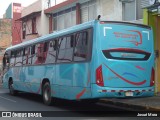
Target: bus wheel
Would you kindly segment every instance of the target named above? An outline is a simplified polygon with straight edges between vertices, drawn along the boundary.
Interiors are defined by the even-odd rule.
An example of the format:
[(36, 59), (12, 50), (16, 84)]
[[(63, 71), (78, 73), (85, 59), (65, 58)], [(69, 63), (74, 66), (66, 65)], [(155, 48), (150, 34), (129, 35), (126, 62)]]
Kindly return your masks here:
[(9, 84), (9, 92), (10, 94), (15, 96), (17, 93), (16, 89), (15, 91), (13, 85), (13, 81), (10, 81)]
[(51, 105), (52, 101), (51, 92), (51, 90), (49, 82), (46, 82), (43, 86), (43, 100), (44, 104), (49, 105)]

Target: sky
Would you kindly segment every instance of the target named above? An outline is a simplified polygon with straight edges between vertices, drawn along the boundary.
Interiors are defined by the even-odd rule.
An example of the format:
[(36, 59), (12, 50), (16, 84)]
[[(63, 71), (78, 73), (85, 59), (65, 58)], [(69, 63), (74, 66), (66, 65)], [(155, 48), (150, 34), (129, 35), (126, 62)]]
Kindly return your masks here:
[(0, 18), (3, 18), (3, 15), (10, 4), (11, 3), (21, 3), (22, 6), (25, 7), (35, 2), (36, 1), (38, 0), (0, 0), (1, 1), (0, 6)]

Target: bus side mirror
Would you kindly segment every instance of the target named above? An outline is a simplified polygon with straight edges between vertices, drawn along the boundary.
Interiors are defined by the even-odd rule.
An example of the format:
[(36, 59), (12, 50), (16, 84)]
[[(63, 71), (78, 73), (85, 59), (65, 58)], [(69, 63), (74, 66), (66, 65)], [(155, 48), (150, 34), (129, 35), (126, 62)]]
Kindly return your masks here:
[(155, 50), (155, 57), (158, 58), (159, 56), (159, 50)]

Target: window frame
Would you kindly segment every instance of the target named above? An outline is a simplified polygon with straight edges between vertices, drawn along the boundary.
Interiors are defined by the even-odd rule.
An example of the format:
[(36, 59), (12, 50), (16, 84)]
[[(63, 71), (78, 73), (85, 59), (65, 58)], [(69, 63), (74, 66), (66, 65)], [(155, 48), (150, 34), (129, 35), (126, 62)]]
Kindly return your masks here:
[[(74, 33), (68, 34), (59, 37), (57, 41), (58, 41), (57, 43), (59, 43), (59, 40), (61, 40), (60, 42), (62, 42), (62, 38), (65, 38), (65, 48), (64, 49), (60, 49), (60, 45), (58, 44), (57, 57), (56, 57), (56, 62), (58, 64), (58, 63), (73, 63), (73, 52), (74, 52), (74, 45), (73, 48), (72, 48), (72, 45), (71, 48), (66, 48), (66, 44), (67, 44), (67, 37), (70, 37), (72, 41), (72, 37), (74, 35)], [(60, 52), (60, 50), (63, 50), (64, 51), (66, 49), (67, 50), (67, 49), (71, 49), (71, 48), (73, 49), (72, 51), (71, 61), (68, 60), (68, 61), (65, 62), (57, 62), (58, 61), (59, 52)], [(73, 39), (73, 43), (74, 43), (74, 39)], [(61, 44), (61, 43), (60, 44)]]
[[(76, 34), (83, 33), (83, 32), (87, 32), (87, 37), (89, 39), (89, 41), (87, 41), (87, 43), (88, 45), (87, 45), (87, 55), (86, 54), (87, 58), (85, 60), (75, 61), (74, 58), (73, 59), (74, 62), (86, 62), (91, 60), (91, 56), (92, 56), (92, 45), (93, 45), (93, 28), (88, 28), (88, 29), (85, 29), (75, 33), (75, 37), (76, 37)], [(76, 48), (76, 41), (75, 40), (76, 40), (76, 38), (74, 38), (74, 51), (73, 52), (75, 53), (75, 48)], [(88, 34), (89, 31), (90, 33)], [(74, 54), (73, 57), (74, 57)], [(90, 35), (89, 35), (90, 34)]]
[(32, 34), (36, 34), (37, 32), (36, 26), (37, 28), (36, 23), (37, 25), (36, 21), (38, 21), (36, 19), (38, 18), (34, 17), (32, 19)]

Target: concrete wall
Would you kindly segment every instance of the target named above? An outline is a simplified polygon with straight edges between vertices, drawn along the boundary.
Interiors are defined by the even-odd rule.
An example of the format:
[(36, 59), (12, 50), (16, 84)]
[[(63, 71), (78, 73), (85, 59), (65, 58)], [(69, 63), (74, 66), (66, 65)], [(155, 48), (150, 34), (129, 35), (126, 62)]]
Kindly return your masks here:
[(54, 6), (63, 2), (67, 0), (50, 0), (51, 2), (51, 6)]
[(24, 8), (23, 7), (22, 13), (22, 17), (23, 17), (33, 12), (41, 11), (42, 9), (42, 0), (39, 0), (30, 5)]
[(97, 11), (98, 9), (97, 13), (102, 16), (101, 19), (102, 20), (113, 20), (118, 21), (122, 20), (122, 3), (118, 1), (120, 0), (97, 0), (97, 6), (98, 4), (97, 8), (98, 6)]
[(9, 48), (7, 47), (11, 46), (11, 37), (12, 31), (11, 27), (12, 29), (11, 24), (12, 23), (11, 19), (0, 19), (0, 65), (2, 63), (3, 55), (5, 51), (5, 48)]
[(10, 25), (12, 24), (11, 21), (12, 23), (11, 19), (0, 19), (0, 47), (2, 48), (6, 48), (10, 46), (11, 46), (11, 37), (12, 31), (11, 30), (12, 26)]
[(42, 36), (46, 34), (49, 34), (49, 18), (45, 13), (44, 15), (45, 5), (45, 0), (42, 0), (42, 6), (41, 19), (41, 24), (40, 22), (41, 25), (40, 34), (38, 35)]

